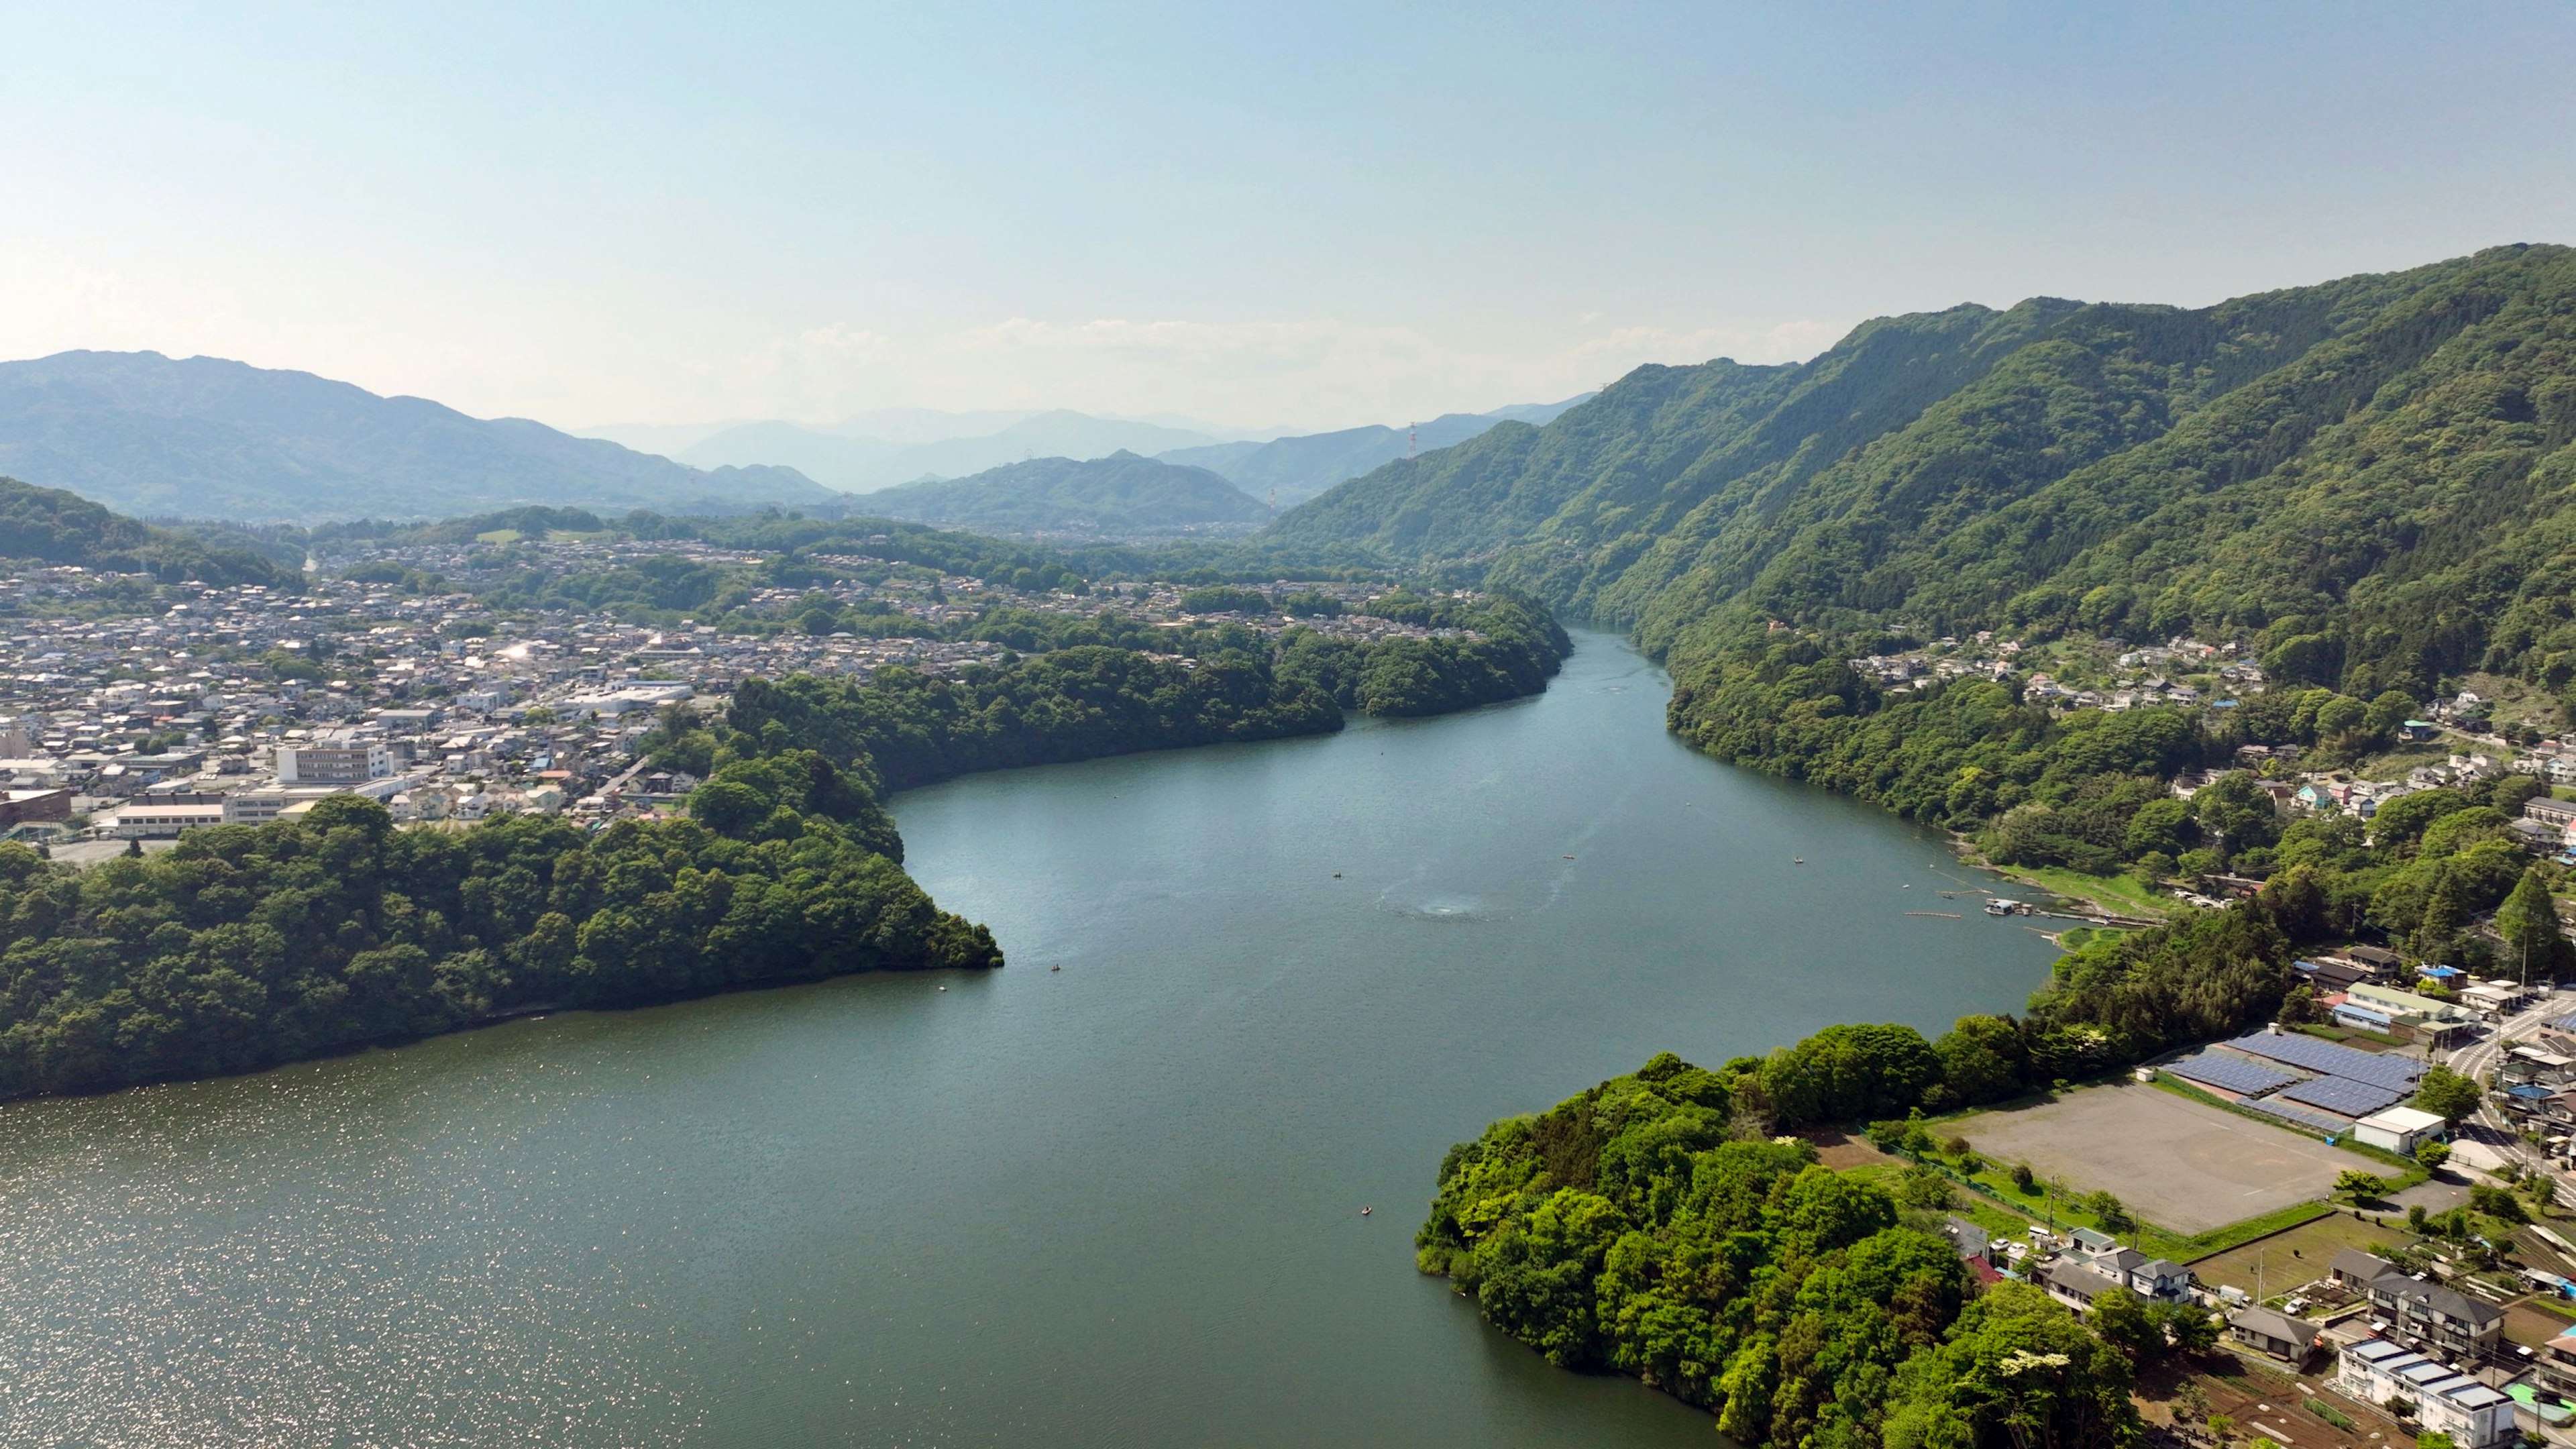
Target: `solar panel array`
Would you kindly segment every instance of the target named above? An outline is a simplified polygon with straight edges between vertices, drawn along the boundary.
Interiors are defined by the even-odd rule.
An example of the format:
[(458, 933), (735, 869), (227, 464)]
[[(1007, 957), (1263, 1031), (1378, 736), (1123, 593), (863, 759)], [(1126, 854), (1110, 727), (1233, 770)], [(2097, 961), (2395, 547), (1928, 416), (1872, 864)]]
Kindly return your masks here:
[(2354, 1118), (2368, 1116), (2405, 1099), (2404, 1091), (2339, 1076), (2323, 1076), (2288, 1087), (2278, 1094), (2281, 1099), (2303, 1103)]
[(2257, 1095), (2300, 1080), (2294, 1074), (2243, 1056), (2210, 1048), (2205, 1049), (2171, 1063), (2163, 1069), (2182, 1078), (2246, 1096)]
[(2576, 1014), (2566, 1017), (2555, 1019), (2545, 1025), (2552, 1029), (2563, 1032), (2576, 1033)]
[(2370, 1083), (2402, 1094), (2410, 1092), (2424, 1071), (2424, 1064), (2404, 1058), (2361, 1051), (2297, 1033), (2254, 1033), (2227, 1044), (2234, 1049), (2313, 1072)]
[(2351, 1129), (2349, 1122), (2285, 1102), (2276, 1097), (2247, 1101), (2243, 1106), (2331, 1135), (2341, 1134)]

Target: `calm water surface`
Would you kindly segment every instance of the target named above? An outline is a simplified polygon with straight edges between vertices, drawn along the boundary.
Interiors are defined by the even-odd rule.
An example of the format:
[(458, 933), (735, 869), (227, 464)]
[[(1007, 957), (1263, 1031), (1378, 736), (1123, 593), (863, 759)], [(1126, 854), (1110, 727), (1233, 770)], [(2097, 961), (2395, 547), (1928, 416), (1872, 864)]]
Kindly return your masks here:
[(1357, 727), (1334, 738), (1148, 756), (963, 780), (897, 801), (914, 871), (943, 904), (990, 923), (1014, 964), (992, 975), (864, 978), (616, 1014), (569, 1014), (247, 1078), (0, 1109), (0, 1443), (1559, 1446), (1711, 1444), (1710, 1420), (1630, 1383), (1566, 1375), (1480, 1326), (1471, 1305), (1411, 1271), (1411, 1240), (1446, 1145), (1670, 1049), (1709, 1064), (1858, 1017), (1937, 1027), (1962, 1011), (2015, 1005), (2043, 975), (2051, 948), (2012, 920), (1908, 918), (1966, 881), (1931, 837), (1866, 808), (1714, 765), (1663, 734), (1664, 678), (1613, 639), (1591, 635), (1544, 698), (1443, 720)]

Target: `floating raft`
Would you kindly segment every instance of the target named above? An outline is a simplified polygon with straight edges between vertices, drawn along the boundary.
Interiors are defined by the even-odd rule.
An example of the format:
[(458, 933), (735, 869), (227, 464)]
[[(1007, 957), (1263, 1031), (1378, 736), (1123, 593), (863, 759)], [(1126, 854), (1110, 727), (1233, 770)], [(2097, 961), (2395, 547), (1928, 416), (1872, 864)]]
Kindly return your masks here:
[(1958, 913), (1931, 911), (1908, 911), (1906, 915), (1912, 917), (1932, 917), (1956, 920), (1964, 918)]

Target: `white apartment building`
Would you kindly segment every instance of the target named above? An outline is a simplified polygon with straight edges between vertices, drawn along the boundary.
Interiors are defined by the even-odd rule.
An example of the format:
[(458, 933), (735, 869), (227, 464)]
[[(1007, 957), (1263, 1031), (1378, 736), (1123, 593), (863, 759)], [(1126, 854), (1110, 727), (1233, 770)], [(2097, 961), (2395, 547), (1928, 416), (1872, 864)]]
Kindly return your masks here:
[(281, 745), (276, 750), (277, 775), (280, 785), (347, 787), (390, 776), (394, 771), (393, 755), (383, 741), (342, 737), (319, 740), (309, 744)]
[(2449, 1434), (2457, 1449), (2503, 1449), (2520, 1441), (2512, 1399), (2503, 1392), (2386, 1340), (2370, 1339), (2342, 1350), (2336, 1374), (2337, 1387), (2382, 1406), (2397, 1398), (2415, 1404), (2415, 1416), (2426, 1431)]

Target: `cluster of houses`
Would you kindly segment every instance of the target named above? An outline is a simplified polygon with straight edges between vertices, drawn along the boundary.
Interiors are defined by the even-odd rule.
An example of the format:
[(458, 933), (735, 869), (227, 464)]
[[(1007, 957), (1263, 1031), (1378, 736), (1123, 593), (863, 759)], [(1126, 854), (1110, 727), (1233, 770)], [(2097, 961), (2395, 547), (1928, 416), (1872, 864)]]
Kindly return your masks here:
[(2576, 1398), (2576, 1327), (2527, 1361), (2503, 1341), (2504, 1309), (2354, 1249), (2338, 1254), (2325, 1278), (2305, 1286), (2278, 1308), (2252, 1302), (2240, 1289), (2205, 1289), (2180, 1263), (2143, 1253), (2091, 1228), (2060, 1235), (2033, 1225), (2028, 1242), (1989, 1238), (1976, 1224), (1952, 1217), (1944, 1232), (1981, 1278), (2025, 1278), (2081, 1316), (2105, 1294), (2121, 1288), (2150, 1303), (2203, 1306), (2224, 1319), (2226, 1338), (2241, 1351), (2266, 1357), (2305, 1373), (2331, 1358), (2328, 1381), (2345, 1394), (2414, 1420), (2425, 1433), (2448, 1433), (2457, 1449), (2504, 1449), (2521, 1441), (2517, 1411), (2527, 1394), (2534, 1419), (2556, 1423), (2565, 1417), (2555, 1406), (2542, 1413), (2540, 1395)]
[[(0, 570), (0, 623), (13, 632), (0, 656), (0, 837), (46, 844), (167, 838), (201, 827), (292, 818), (333, 793), (380, 799), (401, 822), (465, 821), (522, 811), (609, 815), (647, 810), (695, 782), (640, 772), (632, 751), (662, 704), (727, 695), (743, 678), (805, 672), (864, 678), (891, 664), (939, 674), (999, 659), (1002, 643), (944, 636), (998, 603), (1020, 612), (1087, 618), (1107, 607), (1174, 628), (1194, 620), (1175, 584), (1132, 584), (1086, 594), (955, 575), (853, 553), (832, 558), (864, 575), (806, 588), (752, 588), (720, 627), (693, 619), (656, 629), (577, 609), (497, 611), (475, 592), (421, 594), (402, 584), (311, 576), (299, 587), (160, 588), (145, 580), (71, 567)], [(388, 564), (473, 585), (492, 578), (654, 567), (739, 570), (762, 556), (696, 542), (560, 537), (495, 550), (479, 542), (341, 546), (329, 565)], [(1269, 636), (1297, 626), (1363, 641), (1454, 633), (1367, 614), (1375, 585), (1281, 582), (1270, 591), (1330, 601), (1294, 619), (1275, 613), (1228, 620)], [(884, 637), (788, 626), (818, 595), (906, 625)]]
[[(2119, 676), (2107, 687), (2069, 685), (2047, 670), (2032, 671), (2023, 681), (2024, 698), (2061, 710), (2094, 709), (2116, 712), (2154, 706), (2233, 706), (2238, 697), (2260, 693), (2267, 684), (2260, 666), (2237, 656), (2239, 646), (2176, 638), (2163, 645), (2130, 650), (2117, 656)], [(1906, 693), (1942, 680), (1970, 677), (2004, 681), (2019, 673), (2023, 646), (2019, 641), (1996, 641), (1991, 631), (1980, 631), (1968, 640), (1945, 636), (1913, 652), (1848, 659), (1847, 666), (1893, 693)], [(2210, 692), (2167, 673), (2216, 676), (2219, 685)]]

